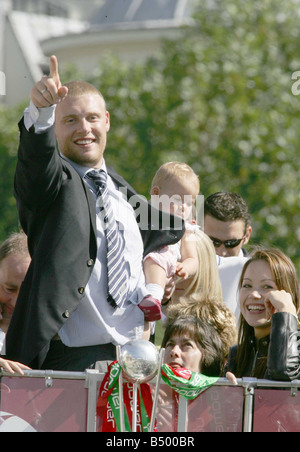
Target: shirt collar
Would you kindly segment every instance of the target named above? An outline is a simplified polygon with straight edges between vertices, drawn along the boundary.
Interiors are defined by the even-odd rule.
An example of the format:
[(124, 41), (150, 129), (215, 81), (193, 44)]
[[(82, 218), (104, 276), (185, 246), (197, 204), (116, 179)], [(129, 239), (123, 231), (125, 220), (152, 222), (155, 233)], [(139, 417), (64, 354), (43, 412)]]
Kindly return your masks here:
[[(60, 152), (61, 157), (71, 165), (80, 176), (82, 178), (89, 172), (95, 168), (83, 166), (76, 163), (71, 160), (65, 156), (61, 153)], [(101, 167), (100, 169), (96, 169), (98, 170), (102, 169), (103, 170), (107, 173), (106, 163), (103, 157), (103, 162)]]

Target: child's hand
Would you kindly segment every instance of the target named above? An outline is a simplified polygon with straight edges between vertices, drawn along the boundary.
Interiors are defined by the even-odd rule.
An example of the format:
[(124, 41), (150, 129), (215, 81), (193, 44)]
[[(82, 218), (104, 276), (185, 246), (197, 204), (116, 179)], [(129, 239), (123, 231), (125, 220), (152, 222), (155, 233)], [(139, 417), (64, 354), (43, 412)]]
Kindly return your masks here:
[(176, 268), (176, 275), (179, 277), (183, 278), (184, 280), (188, 279), (189, 275), (189, 274), (185, 268), (184, 269), (184, 264), (182, 262), (178, 262)]
[(172, 296), (175, 290), (175, 277), (174, 275), (169, 278), (167, 278), (167, 282), (166, 282), (164, 295), (162, 301), (162, 305), (171, 299)]

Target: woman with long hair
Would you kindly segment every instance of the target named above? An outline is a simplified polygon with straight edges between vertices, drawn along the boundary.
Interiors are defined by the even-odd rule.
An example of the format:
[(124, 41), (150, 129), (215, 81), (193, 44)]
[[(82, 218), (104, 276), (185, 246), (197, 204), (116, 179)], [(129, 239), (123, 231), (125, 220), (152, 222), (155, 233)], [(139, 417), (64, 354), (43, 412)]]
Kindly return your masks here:
[(296, 270), (292, 262), (284, 253), (277, 249), (269, 249), (259, 248), (252, 253), (250, 258), (244, 265), (239, 284), (241, 313), (238, 340), (238, 344), (231, 348), (228, 362), (226, 366), (227, 376), (232, 378), (232, 373), (237, 377), (251, 377), (278, 380), (290, 380), (297, 379), (300, 374), (300, 363), (298, 345), (299, 282), (297, 276)]

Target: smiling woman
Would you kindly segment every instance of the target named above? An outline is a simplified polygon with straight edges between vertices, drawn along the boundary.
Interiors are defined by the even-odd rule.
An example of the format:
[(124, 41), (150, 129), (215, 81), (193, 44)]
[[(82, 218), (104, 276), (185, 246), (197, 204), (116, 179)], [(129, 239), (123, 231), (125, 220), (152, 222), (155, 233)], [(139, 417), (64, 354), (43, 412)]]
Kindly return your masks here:
[(278, 249), (257, 249), (246, 263), (241, 274), (240, 285), (240, 302), (241, 314), (238, 341), (238, 345), (231, 348), (229, 359), (226, 367), (226, 371), (232, 372), (238, 377), (252, 376), (258, 378), (264, 378), (281, 380), (297, 379), (300, 371), (300, 363), (297, 345), (298, 336), (299, 284), (295, 268), (291, 260)]

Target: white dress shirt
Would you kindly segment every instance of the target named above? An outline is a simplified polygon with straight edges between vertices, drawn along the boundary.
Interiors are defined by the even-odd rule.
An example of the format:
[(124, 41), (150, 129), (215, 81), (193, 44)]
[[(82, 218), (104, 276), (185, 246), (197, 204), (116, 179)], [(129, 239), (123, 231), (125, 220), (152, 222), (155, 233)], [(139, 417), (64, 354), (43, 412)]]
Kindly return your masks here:
[[(108, 188), (115, 217), (124, 236), (125, 244), (124, 258), (127, 263), (130, 276), (128, 300), (121, 306), (114, 309), (107, 301), (107, 248), (106, 239), (96, 195), (95, 188), (92, 183), (85, 180), (90, 190), (94, 193), (96, 206), (97, 242), (98, 247), (95, 265), (89, 281), (85, 289), (85, 295), (75, 311), (71, 313), (69, 318), (58, 334), (65, 345), (76, 347), (110, 343), (123, 345), (130, 340), (141, 338), (144, 328), (144, 315), (137, 305), (147, 293), (142, 265), (143, 251), (143, 244), (140, 232), (135, 217), (133, 209), (122, 194), (117, 188), (109, 175), (108, 177)], [(42, 117), (38, 115), (39, 110), (31, 103), (29, 108), (24, 111), (24, 122), (28, 131), (34, 123), (36, 133), (42, 133), (53, 124), (55, 108), (51, 107), (42, 109)], [(90, 169), (78, 165), (62, 156), (71, 164), (82, 178)], [(105, 161), (102, 169), (106, 170)]]
[(217, 260), (219, 272), (222, 288), (223, 300), (225, 305), (234, 313), (238, 322), (240, 315), (239, 291), (238, 287), (241, 274), (243, 267), (245, 263), (249, 258), (244, 256), (238, 256), (222, 257), (217, 254)]
[(4, 332), (0, 327), (0, 355), (4, 355), (6, 354), (6, 350), (5, 350), (6, 348), (5, 343), (6, 333), (4, 333)]

